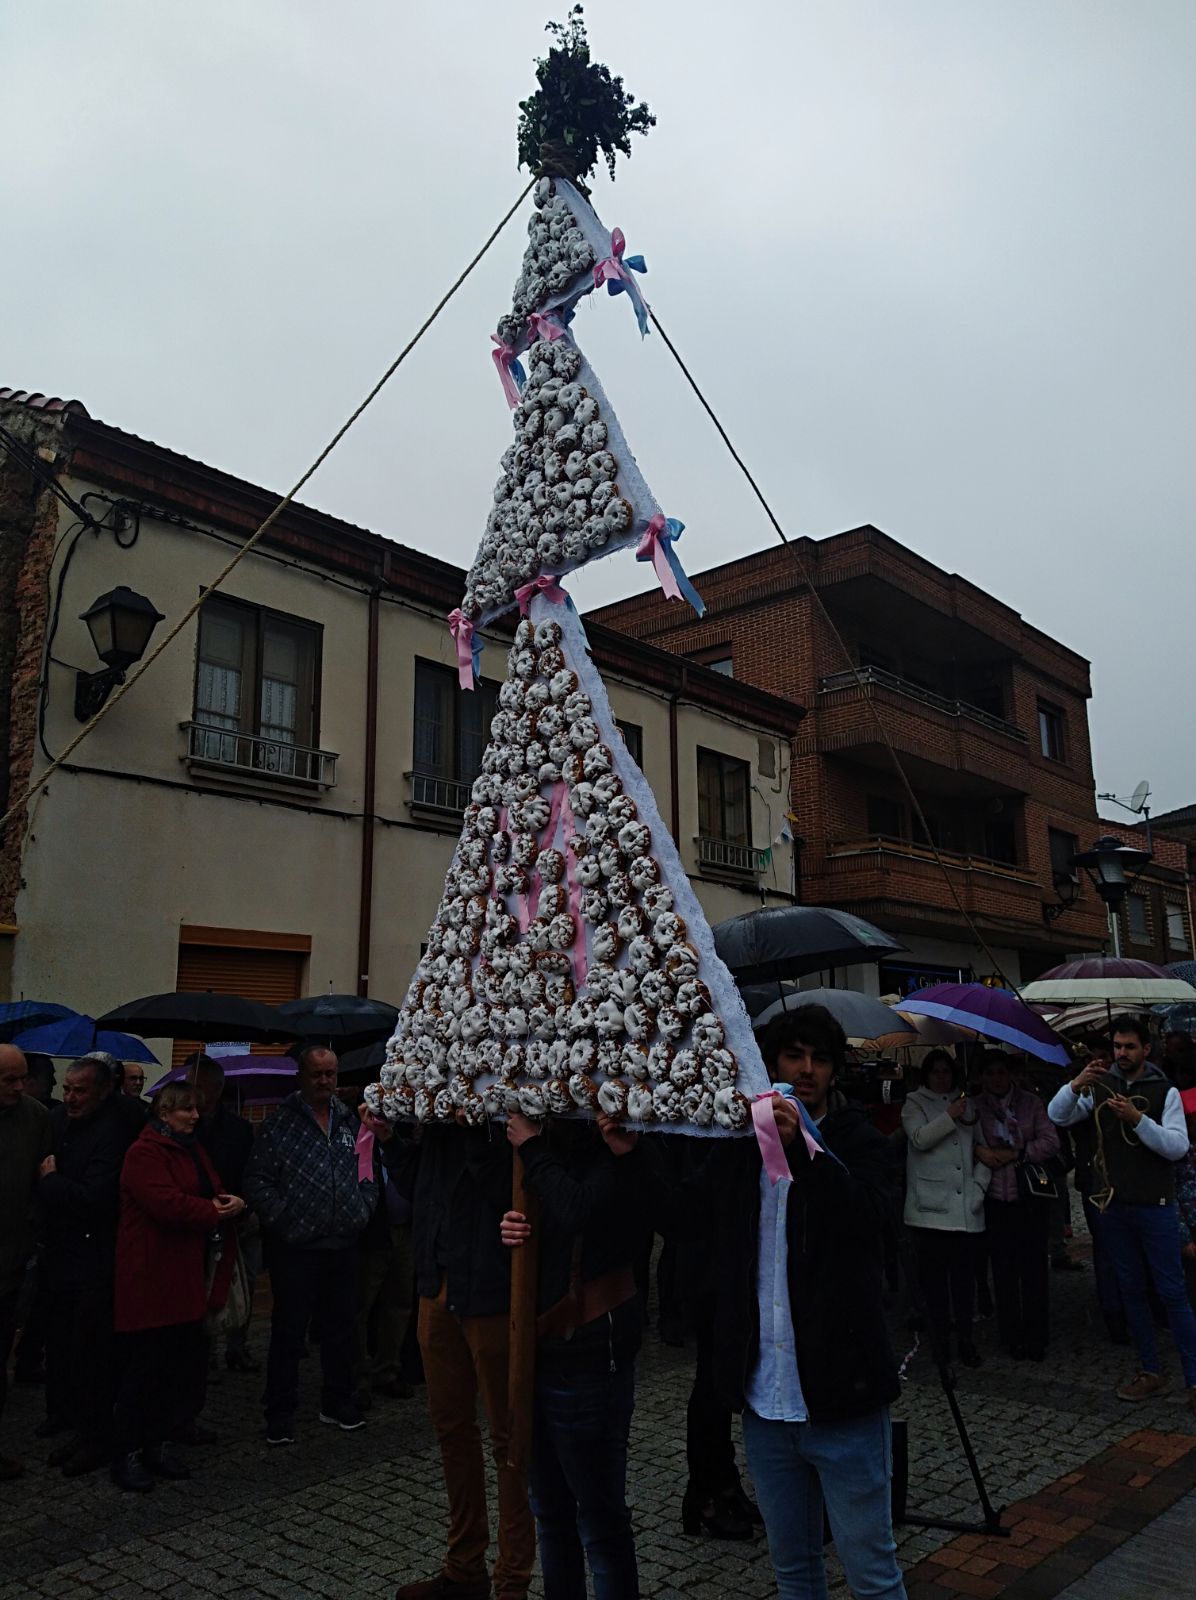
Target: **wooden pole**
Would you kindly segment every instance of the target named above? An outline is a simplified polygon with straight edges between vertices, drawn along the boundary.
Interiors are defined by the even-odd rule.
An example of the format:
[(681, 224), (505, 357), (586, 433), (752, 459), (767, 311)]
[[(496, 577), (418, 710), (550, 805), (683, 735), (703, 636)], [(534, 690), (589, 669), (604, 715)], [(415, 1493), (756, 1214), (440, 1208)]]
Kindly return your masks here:
[(508, 1466), (526, 1472), (530, 1460), (536, 1339), (536, 1321), (538, 1237), (536, 1197), (527, 1189), (522, 1161), (517, 1150), (513, 1159), (511, 1209), (523, 1213), (533, 1229), (526, 1244), (512, 1252), (510, 1298), (508, 1391)]

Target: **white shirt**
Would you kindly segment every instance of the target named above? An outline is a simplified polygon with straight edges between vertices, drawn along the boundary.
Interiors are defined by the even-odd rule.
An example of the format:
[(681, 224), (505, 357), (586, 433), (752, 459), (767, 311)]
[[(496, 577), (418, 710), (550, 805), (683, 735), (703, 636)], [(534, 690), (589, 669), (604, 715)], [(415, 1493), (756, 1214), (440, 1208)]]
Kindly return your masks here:
[(783, 1177), (774, 1186), (763, 1166), (760, 1175), (760, 1198), (757, 1285), (759, 1316), (759, 1349), (756, 1363), (745, 1386), (745, 1401), (757, 1415), (765, 1419), (789, 1422), (807, 1422), (808, 1414), (798, 1372), (787, 1266), (787, 1202), (793, 1179)]

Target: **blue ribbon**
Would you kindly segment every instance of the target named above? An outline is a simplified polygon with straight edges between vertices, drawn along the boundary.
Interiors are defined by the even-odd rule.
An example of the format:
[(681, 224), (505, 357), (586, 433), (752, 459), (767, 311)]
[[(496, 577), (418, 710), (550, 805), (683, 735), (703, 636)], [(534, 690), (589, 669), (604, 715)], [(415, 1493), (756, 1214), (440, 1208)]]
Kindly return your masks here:
[[(685, 525), (677, 518), (665, 518), (665, 528), (656, 535), (657, 543), (667, 562), (683, 599), (689, 603), (699, 617), (703, 616), (706, 608), (702, 599), (685, 572), (675, 548), (675, 542), (684, 530)], [(636, 554), (637, 561), (652, 561), (652, 553), (641, 545)]]
[[(607, 278), (607, 293), (612, 296), (625, 292), (630, 296), (634, 309), (641, 336), (648, 336), (648, 309), (636, 285), (630, 280), (618, 277)], [(647, 269), (644, 257), (640, 255), (621, 258), (621, 265), (641, 274), (646, 273)]]

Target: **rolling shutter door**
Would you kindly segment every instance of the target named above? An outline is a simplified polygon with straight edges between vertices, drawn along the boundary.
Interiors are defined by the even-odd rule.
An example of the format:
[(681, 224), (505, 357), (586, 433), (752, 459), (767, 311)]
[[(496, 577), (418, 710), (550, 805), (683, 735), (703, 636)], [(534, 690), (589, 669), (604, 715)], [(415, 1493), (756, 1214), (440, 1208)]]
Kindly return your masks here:
[[(181, 992), (210, 992), (236, 995), (259, 1001), (272, 1006), (301, 996), (305, 954), (293, 950), (261, 949), (182, 943), (178, 950), (177, 990)], [(200, 1046), (194, 1041), (177, 1040), (173, 1045), (172, 1064), (177, 1066)], [(252, 1044), (253, 1054), (281, 1055), (285, 1053), (286, 1045)]]

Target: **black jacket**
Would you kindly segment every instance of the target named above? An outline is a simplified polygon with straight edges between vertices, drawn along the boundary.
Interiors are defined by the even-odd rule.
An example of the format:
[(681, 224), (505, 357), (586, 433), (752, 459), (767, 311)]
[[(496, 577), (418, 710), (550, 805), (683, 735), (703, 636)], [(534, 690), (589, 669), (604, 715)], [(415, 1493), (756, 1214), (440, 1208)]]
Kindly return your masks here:
[(121, 1170), (126, 1152), (136, 1133), (132, 1120), (109, 1099), (88, 1119), (70, 1119), (63, 1106), (56, 1107), (51, 1114), (56, 1171), (38, 1180), (38, 1202), (45, 1221), (45, 1249), (42, 1262), (48, 1290), (67, 1293), (111, 1282), (115, 1269), (115, 1245)]
[(199, 1143), (203, 1146), (219, 1176), (225, 1192), (243, 1198), (245, 1171), (254, 1143), (254, 1132), (250, 1123), (223, 1105), (219, 1105), (211, 1116), (202, 1116), (197, 1124), (196, 1133)]
[(510, 1253), (501, 1241), (499, 1229), (502, 1214), (511, 1207), (513, 1152), (500, 1123), (473, 1129), (452, 1124), (427, 1123), (412, 1137), (398, 1130), (384, 1148), (383, 1158), (396, 1180), (400, 1194), (412, 1201), (412, 1229), (418, 1295), (434, 1299), (447, 1279), (447, 1307), (458, 1315), (495, 1315), (508, 1311), (510, 1295)]
[[(614, 1158), (593, 1124), (548, 1124), (543, 1134), (524, 1143), (519, 1149), (528, 1188), (537, 1199), (537, 1311), (542, 1314), (558, 1304), (571, 1290), (622, 1270), (632, 1285), (632, 1269), (647, 1232), (640, 1164), (627, 1157)], [(639, 1294), (634, 1292), (620, 1306), (576, 1328), (568, 1337), (550, 1335), (539, 1340), (537, 1360), (541, 1371), (555, 1367), (609, 1369), (610, 1363), (632, 1360), (642, 1335), (642, 1309)]]
[[(827, 1112), (819, 1131), (837, 1161), (823, 1154), (811, 1159), (799, 1137), (787, 1152), (793, 1179), (787, 1206), (788, 1276), (800, 1381), (811, 1421), (826, 1424), (862, 1415), (893, 1402), (900, 1388), (883, 1317), (882, 1287), (885, 1240), (895, 1226), (891, 1146), (858, 1107), (844, 1105)], [(660, 1231), (680, 1237), (703, 1237), (710, 1253), (715, 1285), (714, 1342), (715, 1379), (721, 1402), (734, 1411), (743, 1411), (745, 1385), (757, 1357), (759, 1334), (757, 1286), (761, 1156), (752, 1138), (708, 1140), (709, 1156), (700, 1171), (679, 1184), (668, 1177), (648, 1138), (638, 1142), (652, 1209)]]

